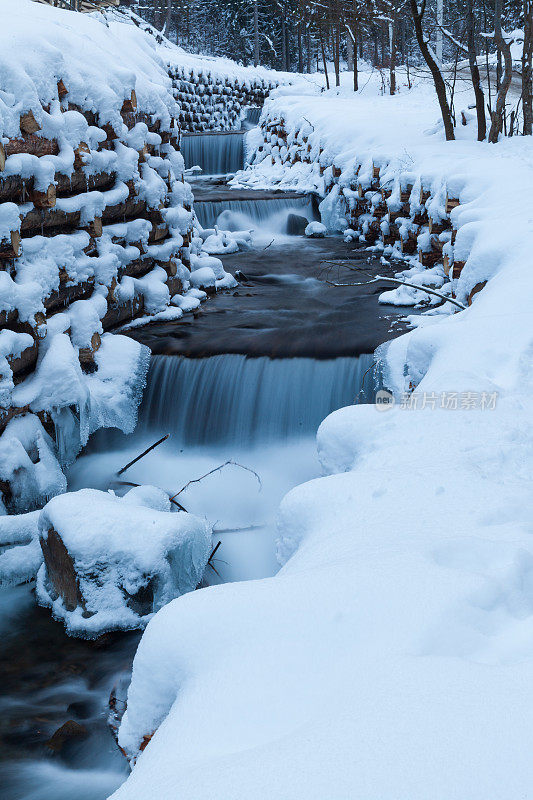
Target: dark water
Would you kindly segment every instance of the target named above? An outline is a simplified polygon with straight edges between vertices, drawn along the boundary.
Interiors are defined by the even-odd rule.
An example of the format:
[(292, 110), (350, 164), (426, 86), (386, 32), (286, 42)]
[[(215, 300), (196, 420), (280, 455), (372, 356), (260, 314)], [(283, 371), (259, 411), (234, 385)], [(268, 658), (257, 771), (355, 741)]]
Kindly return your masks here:
[[(0, 796), (9, 800), (103, 800), (125, 780), (129, 769), (112, 736), (106, 721), (110, 691), (122, 672), (128, 674), (140, 634), (110, 634), (91, 642), (67, 637), (61, 624), (52, 619), (49, 611), (36, 606), (31, 584), (0, 591), (0, 631), (3, 639), (0, 657)], [(65, 723), (70, 723), (70, 736), (51, 738)]]

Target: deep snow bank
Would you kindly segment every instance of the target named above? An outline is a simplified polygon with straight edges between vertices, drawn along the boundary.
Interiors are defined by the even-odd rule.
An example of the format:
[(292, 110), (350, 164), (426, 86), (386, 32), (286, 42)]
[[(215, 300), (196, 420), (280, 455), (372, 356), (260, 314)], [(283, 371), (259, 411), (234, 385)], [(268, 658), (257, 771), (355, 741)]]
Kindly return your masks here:
[[(444, 143), (439, 133), (423, 135), (429, 98), (400, 98), (411, 112), (419, 104), (418, 128), (396, 99), (277, 98), (264, 112), (301, 126), (304, 115), (311, 123), (307, 136), (312, 149), (325, 136), (343, 174), (352, 175), (358, 159), (364, 171), (376, 157), (386, 170), (392, 164), (439, 191), (451, 179), (461, 201), (453, 220), (466, 265), (455, 289), (462, 298), (474, 281), (490, 279), (469, 308), (452, 316), (427, 316), (418, 328), (382, 348), (387, 384), (396, 392), (396, 406), (380, 412), (370, 405), (338, 410), (322, 424), (318, 436), (319, 454), (327, 476), (296, 488), (282, 502), (279, 520), (279, 557), (284, 566), (274, 579), (203, 589), (167, 605), (149, 624), (137, 653), (119, 742), (135, 758), (144, 736), (154, 735), (114, 800), (136, 800), (155, 794), (205, 798), (335, 798), (435, 800), (500, 798), (510, 800), (528, 794), (533, 775), (528, 743), (533, 733), (532, 704), (533, 548), (530, 525), (531, 511), (532, 325), (529, 305), (533, 224), (527, 203), (532, 187), (531, 141), (517, 140), (490, 147), (469, 142)], [(287, 170), (274, 160), (241, 176), (242, 180), (320, 187), (320, 165), (297, 162)]]

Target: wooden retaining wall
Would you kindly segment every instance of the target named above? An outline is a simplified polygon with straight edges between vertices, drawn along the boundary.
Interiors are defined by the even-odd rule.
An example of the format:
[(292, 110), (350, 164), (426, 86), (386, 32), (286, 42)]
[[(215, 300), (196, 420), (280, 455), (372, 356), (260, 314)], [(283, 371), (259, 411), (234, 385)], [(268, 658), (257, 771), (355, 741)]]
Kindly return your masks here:
[[(340, 198), (344, 205), (345, 216), (352, 230), (363, 233), (369, 245), (380, 241), (384, 246), (396, 245), (404, 255), (416, 255), (422, 267), (430, 268), (440, 263), (446, 275), (452, 282), (452, 296), (454, 296), (453, 283), (460, 275), (466, 263), (455, 257), (454, 246), (457, 232), (452, 223), (451, 211), (459, 205), (459, 199), (448, 194), (435, 203), (430, 188), (420, 182), (417, 197), (414, 183), (401, 183), (399, 197), (390, 203), (394, 188), (389, 181), (382, 181), (382, 166), (374, 162), (370, 171), (362, 175), (359, 168), (348, 185), (340, 181), (342, 170), (340, 165), (324, 163), (324, 150), (312, 146), (306, 133), (298, 130), (295, 135), (289, 136), (283, 119), (266, 119), (262, 124), (263, 144), (259, 146), (256, 159), (270, 158), (273, 164), (279, 162), (288, 168), (299, 162), (309, 164), (318, 163), (320, 175), (325, 179), (325, 197), (338, 185)], [(474, 286), (467, 299), (470, 305), (475, 294), (483, 288), (484, 283)], [(433, 218), (430, 208), (440, 206), (444, 212)]]
[[(10, 278), (17, 292), (27, 279), (27, 253), (40, 241), (44, 258), (48, 243), (60, 236), (63, 243), (72, 249), (76, 268), (73, 273), (59, 267), (58, 281), (51, 290), (43, 292), (41, 308), (27, 320), (17, 308), (9, 308), (6, 296), (0, 297), (0, 331), (29, 334), (32, 342), (20, 353), (5, 354), (16, 386), (35, 369), (41, 342), (53, 317), (68, 308), (74, 301), (89, 299), (104, 286), (107, 297), (107, 311), (100, 322), (105, 331), (145, 313), (142, 292), (125, 300), (120, 285), (125, 277), (141, 278), (158, 265), (165, 270), (170, 296), (183, 290), (182, 278), (189, 263), (189, 246), (192, 236), (192, 221), (179, 235), (165, 222), (164, 209), (181, 204), (171, 197), (177, 181), (171, 166), (171, 158), (178, 146), (178, 123), (174, 121), (170, 131), (160, 130), (160, 122), (138, 111), (135, 91), (123, 104), (120, 113), (129, 133), (139, 121), (147, 124), (148, 132), (130, 178), (124, 182), (113, 170), (88, 175), (84, 169), (93, 156), (122, 150), (127, 136), (100, 122), (96, 115), (68, 104), (68, 88), (61, 79), (58, 83), (58, 96), (64, 113), (74, 110), (83, 115), (89, 124), (99, 129), (101, 142), (93, 149), (81, 141), (71, 154), (71, 174), (57, 172), (48, 186), (37, 185), (43, 158), (60, 153), (59, 142), (44, 137), (32, 111), (20, 117), (20, 134), (0, 144), (0, 218), (12, 219), (12, 230), (3, 230), (0, 236), (0, 270)], [(93, 330), (78, 349), (82, 371), (91, 372), (96, 368), (94, 356), (100, 345), (100, 330)], [(152, 177), (156, 168), (165, 186), (164, 195), (154, 203), (150, 201), (143, 170), (151, 162)], [(18, 154), (34, 156), (33, 176), (5, 173), (10, 164), (9, 157)], [(0, 436), (9, 420), (29, 409), (0, 406)], [(146, 235), (133, 242), (127, 224), (143, 222)], [(101, 263), (111, 249), (116, 269), (111, 268), (103, 284)], [(98, 215), (86, 220), (86, 207), (94, 203), (94, 192), (100, 192)], [(33, 288), (39, 275), (34, 266), (30, 281)], [(159, 245), (165, 256), (154, 255), (154, 247)], [(45, 414), (40, 414), (41, 421), (51, 428)], [(191, 211), (185, 203), (182, 211)], [(75, 236), (84, 231), (85, 237)]]

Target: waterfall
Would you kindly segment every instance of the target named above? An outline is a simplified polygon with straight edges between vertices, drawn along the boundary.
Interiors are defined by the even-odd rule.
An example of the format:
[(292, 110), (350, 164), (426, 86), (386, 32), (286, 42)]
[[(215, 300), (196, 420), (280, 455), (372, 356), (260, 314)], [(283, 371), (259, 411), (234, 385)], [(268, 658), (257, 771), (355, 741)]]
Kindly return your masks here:
[(322, 420), (332, 411), (362, 399), (366, 401), (373, 399), (373, 381), (371, 371), (365, 376), (363, 397), (358, 397), (365, 374), (373, 362), (372, 354), (351, 358), (346, 357), (320, 361), (306, 358), (283, 359), (249, 358), (239, 355), (221, 355), (199, 359), (159, 355), (152, 358), (137, 431), (141, 433), (170, 432), (175, 442), (186, 445), (201, 445), (225, 443), (248, 445), (314, 434)]
[(312, 202), (309, 196), (298, 197), (270, 198), (243, 200), (206, 201), (195, 201), (194, 208), (200, 223), (204, 228), (211, 228), (218, 222), (219, 226), (226, 230), (246, 230), (260, 226), (261, 230), (282, 233), (287, 233), (287, 217), (291, 213), (303, 216), (310, 220), (315, 218)]
[(242, 122), (242, 126), (243, 130), (249, 130), (254, 127), (258, 125), (262, 109), (259, 107), (250, 107), (246, 109), (246, 115)]
[(242, 133), (234, 133), (220, 134), (199, 134), (183, 135), (181, 141), (181, 151), (184, 158), (186, 168), (197, 166), (201, 167), (205, 175), (224, 175), (238, 171), (244, 167), (244, 149)]

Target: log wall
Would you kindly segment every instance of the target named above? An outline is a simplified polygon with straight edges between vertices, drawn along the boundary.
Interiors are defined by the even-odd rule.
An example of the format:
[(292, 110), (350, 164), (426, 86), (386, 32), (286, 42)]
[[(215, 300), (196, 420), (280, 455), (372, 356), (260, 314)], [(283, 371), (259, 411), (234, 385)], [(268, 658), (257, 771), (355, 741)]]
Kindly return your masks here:
[[(154, 286), (165, 307), (172, 295), (180, 294), (187, 279), (193, 227), (192, 194), (181, 173), (182, 160), (178, 150), (178, 119), (163, 131), (161, 121), (139, 111), (134, 89), (119, 109), (122, 123), (113, 126), (100, 120), (96, 114), (70, 104), (67, 84), (60, 79), (54, 117), (58, 138), (46, 138), (38, 121), (40, 110), (26, 112), (20, 116), (20, 133), (0, 141), (0, 438), (8, 423), (32, 410), (28, 405), (17, 406), (9, 396), (31, 376), (52, 335), (59, 331), (69, 336), (83, 373), (91, 375), (98, 369), (96, 355), (100, 347), (103, 333), (133, 318), (154, 312)], [(54, 436), (54, 426), (47, 412), (36, 412), (45, 430)], [(0, 480), (1, 497), (8, 507), (11, 493), (9, 486)], [(85, 127), (86, 141), (75, 141), (75, 135)]]
[[(339, 192), (339, 200), (349, 226), (353, 231), (363, 235), (369, 244), (380, 242), (385, 246), (396, 246), (403, 254), (417, 257), (421, 267), (427, 268), (442, 265), (444, 273), (451, 283), (451, 293), (454, 297), (454, 281), (461, 275), (465, 262), (456, 255), (454, 245), (457, 232), (454, 228), (451, 213), (459, 204), (459, 199), (450, 195), (439, 197), (432, 195), (431, 186), (425, 186), (421, 179), (415, 182), (412, 175), (404, 181), (399, 177), (399, 186), (395, 186), (389, 177), (382, 179), (386, 166), (375, 161), (368, 170), (360, 167), (348, 180), (340, 165), (328, 162), (325, 152), (315, 141), (311, 145), (308, 124), (303, 124), (303, 129), (292, 133), (288, 131), (283, 118), (266, 118), (262, 124), (263, 141), (259, 146), (252, 161), (252, 166), (266, 159), (284, 165), (287, 170), (299, 163), (315, 165), (324, 182), (321, 194), (324, 198), (334, 190)], [(468, 303), (484, 285), (478, 284), (471, 290)]]
[(228, 77), (223, 78), (207, 72), (195, 72), (179, 65), (171, 65), (168, 70), (173, 83), (175, 98), (180, 106), (180, 127), (185, 132), (222, 131), (239, 129), (247, 107), (262, 107), (268, 93), (278, 85), (276, 81), (257, 78), (247, 80)]

